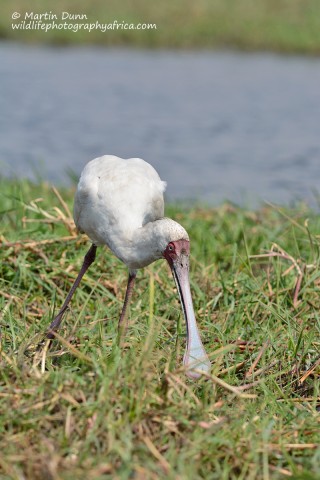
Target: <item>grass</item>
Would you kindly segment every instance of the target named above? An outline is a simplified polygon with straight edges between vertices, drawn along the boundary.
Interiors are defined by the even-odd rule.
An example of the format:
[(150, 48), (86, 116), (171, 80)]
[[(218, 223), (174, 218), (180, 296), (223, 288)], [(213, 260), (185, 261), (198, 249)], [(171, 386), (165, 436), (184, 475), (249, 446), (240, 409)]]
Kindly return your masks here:
[(320, 479), (319, 411), (320, 283), (319, 254), (320, 216), (303, 205), (287, 209), (266, 206), (253, 213), (228, 204), (215, 208), (168, 206), (167, 213), (185, 226), (192, 239), (191, 279), (195, 310), (203, 339), (212, 361), (212, 375), (197, 381), (188, 380), (181, 369), (185, 332), (174, 284), (165, 262), (159, 261), (140, 272), (130, 311), (130, 325), (123, 351), (118, 348), (117, 323), (124, 294), (127, 274), (126, 268), (109, 252), (102, 249), (75, 295), (57, 339), (49, 346), (42, 335), (73, 282), (88, 246), (87, 238), (77, 236), (70, 215), (73, 192), (67, 189), (56, 193), (49, 185), (3, 180), (1, 184), (1, 267), (0, 293), (1, 311), (0, 392), (0, 475), (1, 479), (168, 479)]
[[(56, 0), (53, 4), (47, 0), (13, 0), (2, 5), (2, 15), (0, 19), (0, 38), (18, 41), (64, 45), (71, 44), (127, 45), (141, 47), (210, 48), (232, 48), (248, 50), (269, 50), (285, 52), (320, 54), (320, 4), (318, 0), (259, 0), (197, 0), (184, 0), (153, 2), (145, 0), (124, 0), (120, 2), (116, 0), (97, 0), (90, 2), (83, 0)], [(58, 24), (64, 11), (74, 14), (86, 14), (88, 19), (83, 22), (97, 22), (109, 24), (116, 20), (120, 23), (125, 22), (130, 24), (145, 23), (157, 24), (157, 29), (133, 30), (109, 30), (102, 32), (97, 29), (90, 31), (80, 30), (75, 33), (67, 29), (44, 31), (39, 29), (27, 30), (13, 30), (12, 23), (23, 21), (25, 12), (43, 13), (50, 12), (58, 15)], [(10, 19), (14, 11), (22, 15), (18, 21)], [(71, 19), (70, 23), (80, 23)]]

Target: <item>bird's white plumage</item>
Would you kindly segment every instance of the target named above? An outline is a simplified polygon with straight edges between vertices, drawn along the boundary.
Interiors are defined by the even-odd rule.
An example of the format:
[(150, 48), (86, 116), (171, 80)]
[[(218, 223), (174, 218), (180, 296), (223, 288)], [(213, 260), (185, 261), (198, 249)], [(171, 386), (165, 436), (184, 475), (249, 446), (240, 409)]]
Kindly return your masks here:
[(152, 166), (140, 158), (123, 159), (115, 156), (106, 155), (95, 159), (88, 163), (82, 172), (76, 193), (74, 207), (74, 218), (78, 229), (87, 234), (95, 245), (106, 245), (131, 269), (141, 268), (160, 258), (168, 242), (182, 238), (189, 239), (186, 231), (177, 223), (170, 219), (164, 219), (164, 202), (163, 195), (166, 185)]
[(119, 325), (126, 321), (126, 311), (131, 295), (136, 274), (135, 270), (143, 267), (161, 258), (166, 258), (172, 271), (178, 290), (187, 327), (187, 343), (184, 361), (189, 377), (198, 378), (202, 372), (210, 372), (210, 362), (203, 347), (195, 319), (189, 283), (189, 236), (181, 225), (169, 218), (164, 218), (164, 203), (163, 194), (166, 185), (151, 165), (139, 158), (125, 160), (115, 156), (105, 156), (95, 159), (88, 163), (81, 174), (75, 197), (74, 208), (74, 219), (79, 230), (86, 233), (94, 243), (86, 254), (82, 267), (59, 313), (50, 324), (49, 337), (57, 330), (70, 301), (85, 272), (94, 260), (97, 245), (107, 245), (119, 259), (123, 261), (130, 269), (126, 294)]

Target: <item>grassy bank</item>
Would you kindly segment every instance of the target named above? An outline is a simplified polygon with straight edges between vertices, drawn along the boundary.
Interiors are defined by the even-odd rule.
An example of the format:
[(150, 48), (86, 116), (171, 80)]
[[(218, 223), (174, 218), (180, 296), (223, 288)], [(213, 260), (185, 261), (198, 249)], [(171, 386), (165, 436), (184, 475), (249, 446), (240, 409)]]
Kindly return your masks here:
[[(281, 0), (277, 1), (263, 0), (257, 2), (253, 0), (214, 0), (199, 0), (195, 2), (191, 0), (152, 2), (145, 0), (130, 1), (102, 0), (88, 1), (58, 0), (53, 4), (47, 0), (16, 0), (12, 2), (5, 2), (2, 6), (2, 14), (0, 20), (0, 34), (1, 38), (29, 42), (36, 42), (54, 44), (85, 44), (124, 45), (144, 47), (221, 48), (232, 48), (248, 50), (271, 50), (276, 51), (315, 54), (320, 54), (320, 3), (316, 0)], [(66, 28), (45, 32), (39, 29), (29, 30), (14, 30), (11, 25), (25, 20), (25, 12), (44, 13), (51, 12), (59, 17), (56, 23), (60, 23), (62, 12), (68, 12), (74, 14), (86, 14), (87, 20), (68, 20), (68, 23), (92, 23), (96, 22), (110, 24), (115, 20), (119, 23), (125, 22), (130, 24), (147, 23), (156, 24), (156, 29), (126, 30), (119, 28), (102, 32), (98, 29), (90, 31), (80, 30), (76, 33)], [(20, 19), (12, 20), (13, 11), (21, 14)]]
[(48, 186), (2, 181), (0, 199), (1, 223), (1, 255), (0, 298), (1, 305), (0, 398), (0, 479), (7, 479), (170, 479), (237, 479), (318, 478), (320, 457), (319, 434), (319, 350), (320, 344), (319, 301), (319, 249), (320, 217), (302, 206), (295, 209), (263, 208), (253, 213), (226, 205), (213, 209), (168, 207), (167, 214), (181, 222), (189, 232), (192, 240), (191, 276), (195, 310), (203, 338), (212, 361), (212, 376), (197, 382), (187, 380), (181, 369), (185, 330), (171, 274), (162, 260), (140, 272), (130, 311), (130, 325), (123, 352), (117, 346), (117, 322), (124, 294), (127, 273), (125, 267), (106, 250), (100, 250), (96, 263), (85, 277), (73, 300), (58, 338), (50, 346), (40, 339), (54, 312), (61, 304), (76, 275), (88, 246), (87, 238), (77, 236), (68, 209), (72, 204), (71, 190), (60, 191), (62, 198)]

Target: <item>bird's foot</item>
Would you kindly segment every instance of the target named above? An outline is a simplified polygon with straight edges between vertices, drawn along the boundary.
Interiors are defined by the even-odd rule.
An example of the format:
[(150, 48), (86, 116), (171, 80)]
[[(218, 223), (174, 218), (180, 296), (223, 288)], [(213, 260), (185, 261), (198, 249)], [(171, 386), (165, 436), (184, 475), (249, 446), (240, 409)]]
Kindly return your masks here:
[(54, 319), (50, 325), (48, 329), (46, 334), (46, 338), (50, 339), (54, 339), (55, 338), (54, 331), (55, 333), (58, 329), (61, 323), (64, 312), (60, 312)]

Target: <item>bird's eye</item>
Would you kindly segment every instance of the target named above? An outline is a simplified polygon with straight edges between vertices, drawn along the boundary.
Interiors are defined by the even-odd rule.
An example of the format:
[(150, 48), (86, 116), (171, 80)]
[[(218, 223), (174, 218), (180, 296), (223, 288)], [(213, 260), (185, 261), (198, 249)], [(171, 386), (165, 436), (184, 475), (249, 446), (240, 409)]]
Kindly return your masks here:
[(174, 251), (174, 247), (173, 244), (169, 244), (168, 246), (168, 250), (170, 251)]

